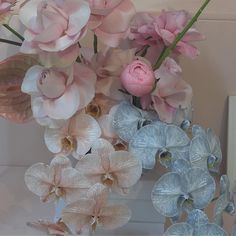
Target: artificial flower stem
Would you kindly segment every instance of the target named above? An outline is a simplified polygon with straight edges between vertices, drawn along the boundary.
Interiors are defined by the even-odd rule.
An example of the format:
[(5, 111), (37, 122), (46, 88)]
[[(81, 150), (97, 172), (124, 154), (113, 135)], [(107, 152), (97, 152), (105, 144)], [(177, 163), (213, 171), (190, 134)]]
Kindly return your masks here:
[(185, 27), (182, 32), (178, 34), (173, 42), (170, 46), (166, 48), (158, 59), (155, 65), (154, 66), (154, 70), (158, 69), (162, 64), (165, 59), (170, 55), (173, 49), (177, 46), (178, 42), (182, 40), (182, 39), (189, 30), (198, 19), (201, 14), (206, 7), (209, 3), (212, 0), (205, 0), (205, 2), (203, 4), (191, 20)]
[(97, 54), (98, 52), (98, 39), (96, 35), (94, 33), (94, 40), (93, 44), (94, 48), (94, 53)]
[(5, 39), (0, 38), (0, 42), (9, 44), (17, 46), (21, 46), (23, 44), (18, 42), (17, 42)]
[(17, 37), (22, 41), (24, 41), (24, 37), (22, 36), (12, 28), (8, 25), (7, 24), (3, 24), (3, 26)]

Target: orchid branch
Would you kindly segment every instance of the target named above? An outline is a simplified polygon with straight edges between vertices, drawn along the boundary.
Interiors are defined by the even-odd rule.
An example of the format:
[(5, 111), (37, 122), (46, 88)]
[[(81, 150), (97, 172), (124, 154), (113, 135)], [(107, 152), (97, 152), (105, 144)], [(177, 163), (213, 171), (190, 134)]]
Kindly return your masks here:
[(16, 31), (11, 27), (9, 25), (5, 24), (3, 24), (4, 27), (17, 37), (22, 41), (24, 41), (24, 37), (22, 36)]
[(21, 46), (23, 44), (21, 43), (10, 40), (0, 38), (0, 42), (9, 44), (17, 46)]
[(95, 33), (94, 35), (94, 40), (93, 44), (94, 48), (94, 53), (97, 54), (98, 52), (98, 39)]
[(205, 2), (203, 4), (191, 20), (185, 27), (182, 32), (178, 34), (173, 42), (169, 47), (165, 48), (161, 55), (158, 59), (155, 65), (154, 66), (154, 70), (158, 69), (166, 58), (167, 57), (171, 54), (172, 51), (182, 39), (189, 30), (198, 19), (201, 14), (206, 7), (209, 3), (212, 0), (205, 0)]

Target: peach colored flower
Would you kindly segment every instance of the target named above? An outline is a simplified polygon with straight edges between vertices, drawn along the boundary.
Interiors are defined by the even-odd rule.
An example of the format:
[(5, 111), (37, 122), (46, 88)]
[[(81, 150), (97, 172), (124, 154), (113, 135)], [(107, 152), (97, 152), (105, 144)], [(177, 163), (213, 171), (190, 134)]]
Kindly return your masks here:
[(128, 189), (137, 183), (142, 173), (142, 168), (141, 164), (138, 159), (137, 159), (127, 151), (116, 151), (111, 144), (107, 141), (103, 139), (99, 139), (98, 141), (94, 143), (91, 149), (91, 154), (88, 154), (78, 161), (76, 168), (79, 172), (83, 174), (91, 183), (101, 183), (107, 186), (112, 190), (118, 193), (123, 194), (127, 193)]
[(142, 105), (145, 110), (150, 106), (154, 108), (158, 114), (160, 119), (161, 120), (168, 123), (172, 123), (174, 119), (176, 112), (178, 108), (187, 108), (190, 106), (192, 99), (192, 90), (191, 86), (184, 81), (180, 76), (181, 69), (175, 61), (171, 58), (167, 58), (160, 68), (155, 72), (156, 77), (158, 81), (156, 85), (156, 88), (150, 96), (144, 96), (141, 100)]
[(135, 14), (135, 8), (133, 4), (130, 0), (118, 0), (108, 1), (100, 0), (96, 1), (92, 0), (88, 0), (91, 8), (92, 14), (90, 20), (90, 27), (102, 42), (111, 47), (117, 47), (122, 39), (126, 38), (128, 35), (130, 27), (130, 23)]
[(86, 31), (86, 27), (90, 16), (90, 10), (89, 5), (86, 1), (82, 0), (68, 0), (64, 1), (56, 0), (30, 0), (20, 9), (19, 17), (22, 23), (26, 26), (26, 30), (24, 34), (25, 40), (20, 50), (25, 53), (37, 53), (38, 50), (42, 50), (48, 52), (55, 52), (62, 51), (77, 43), (79, 39), (83, 36)]
[(51, 161), (50, 165), (46, 165), (42, 163), (37, 163), (32, 166), (26, 171), (25, 176), (25, 183), (29, 190), (38, 196), (39, 196), (42, 202), (51, 202), (56, 200), (62, 198), (67, 202), (71, 202), (75, 200), (80, 196), (83, 196), (87, 191), (90, 186), (89, 182), (75, 169), (72, 167), (69, 159), (61, 156), (57, 156)]
[(101, 134), (101, 130), (96, 120), (92, 117), (86, 114), (78, 113), (69, 120), (66, 123), (63, 127), (56, 129), (46, 128), (45, 132), (44, 137), (45, 142), (49, 150), (54, 153), (68, 156), (68, 155), (72, 154), (72, 156), (78, 159), (83, 155), (85, 155), (90, 149), (93, 143), (99, 138)]
[(82, 228), (88, 224), (91, 228), (94, 233), (97, 227), (104, 228), (110, 230), (120, 227), (126, 224), (129, 220), (131, 216), (131, 212), (127, 206), (123, 205), (107, 205), (108, 190), (105, 186), (100, 184), (96, 184), (90, 188), (87, 194), (87, 198), (82, 198), (77, 201), (66, 206), (63, 210), (62, 215), (62, 219), (65, 223), (74, 225), (77, 232), (81, 232)]
[(155, 83), (155, 76), (153, 71), (151, 65), (149, 65), (140, 60), (135, 60), (130, 64), (126, 66), (121, 75), (121, 82), (124, 88), (132, 95), (139, 97), (146, 95), (152, 91), (154, 87)]
[(1, 77), (0, 84), (0, 116), (10, 120), (17, 123), (23, 123), (32, 120), (31, 101), (29, 95), (22, 93), (21, 89), (21, 85), (25, 74), (28, 69), (32, 66), (38, 63), (34, 57), (28, 55), (18, 54), (6, 59), (0, 62), (0, 73)]
[(79, 110), (87, 106), (94, 97), (95, 91), (96, 75), (91, 69), (81, 64), (75, 64), (72, 71), (72, 69), (45, 68), (38, 65), (34, 66), (27, 71), (22, 86), (22, 91), (31, 95), (32, 99), (32, 105), (33, 115), (40, 124), (45, 125), (53, 126), (51, 120), (65, 120), (70, 118)]

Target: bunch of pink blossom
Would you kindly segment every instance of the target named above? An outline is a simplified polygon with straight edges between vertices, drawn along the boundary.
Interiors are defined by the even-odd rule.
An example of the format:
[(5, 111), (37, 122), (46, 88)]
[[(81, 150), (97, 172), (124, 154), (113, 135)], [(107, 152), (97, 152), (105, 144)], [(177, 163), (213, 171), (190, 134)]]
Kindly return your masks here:
[[(147, 13), (136, 13), (132, 0), (28, 0), (21, 3), (19, 11), (19, 18), (25, 29), (23, 37), (8, 25), (3, 25), (22, 40), (22, 43), (1, 39), (0, 42), (20, 45), (20, 56), (22, 64), (19, 68), (22, 72), (20, 96), (28, 94), (27, 100), (31, 105), (31, 111), (25, 119), (25, 102), (20, 110), (11, 111), (11, 115), (5, 116), (9, 110), (0, 109), (1, 115), (16, 121), (26, 121), (32, 117), (41, 125), (45, 127), (44, 139), (47, 147), (54, 155), (50, 165), (38, 163), (29, 168), (25, 175), (25, 181), (28, 188), (45, 202), (57, 201), (62, 198), (67, 205), (62, 212), (62, 218), (54, 224), (47, 223), (49, 231), (53, 227), (69, 234), (69, 229), (65, 224), (74, 224), (77, 234), (90, 224), (93, 231), (99, 226), (110, 229), (124, 225), (130, 218), (130, 210), (124, 205), (107, 206), (107, 196), (112, 191), (119, 194), (127, 194), (140, 178), (142, 173), (142, 163), (128, 149), (129, 142), (125, 135), (119, 135), (125, 132), (130, 132), (130, 137), (148, 122), (159, 121), (175, 124), (179, 110), (191, 109), (192, 91), (191, 87), (181, 76), (182, 69), (178, 63), (181, 55), (194, 59), (200, 53), (191, 43), (205, 38), (192, 26), (190, 15), (184, 11), (162, 11), (158, 16)], [(120, 104), (130, 104), (133, 108), (133, 117), (127, 119), (124, 127), (117, 114), (122, 109)], [(10, 14), (13, 6), (17, 1), (4, 1), (0, 2), (0, 18)], [(68, 156), (76, 158), (79, 162), (73, 168)], [(11, 61), (17, 59), (11, 58), (4, 62), (3, 69), (9, 68)], [(94, 39), (92, 47), (88, 47), (87, 40), (92, 34)], [(33, 58), (26, 66), (24, 53)], [(9, 83), (15, 83), (9, 74)], [(129, 122), (133, 123), (129, 126), (135, 128), (128, 131)], [(10, 106), (16, 105), (11, 99)], [(11, 98), (12, 94), (7, 94), (7, 99)], [(1, 99), (0, 106), (4, 107)]]

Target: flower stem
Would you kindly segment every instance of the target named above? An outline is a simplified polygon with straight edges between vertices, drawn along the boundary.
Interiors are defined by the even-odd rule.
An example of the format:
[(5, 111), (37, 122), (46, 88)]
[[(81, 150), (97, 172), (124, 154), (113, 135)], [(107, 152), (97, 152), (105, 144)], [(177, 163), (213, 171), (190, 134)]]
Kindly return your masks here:
[(94, 48), (94, 53), (97, 54), (98, 52), (98, 39), (96, 35), (94, 33), (94, 40), (93, 44)]
[(23, 44), (18, 42), (17, 42), (5, 39), (0, 38), (0, 42), (9, 44), (17, 46), (21, 46)]
[(203, 4), (194, 16), (190, 21), (185, 27), (182, 32), (178, 34), (173, 42), (170, 46), (166, 48), (158, 59), (155, 65), (154, 66), (154, 70), (158, 69), (166, 58), (167, 57), (171, 54), (172, 50), (177, 46), (178, 42), (182, 40), (182, 39), (192, 26), (198, 19), (201, 14), (206, 7), (209, 3), (212, 0), (205, 0), (205, 2)]
[(16, 31), (8, 25), (7, 24), (3, 24), (3, 26), (7, 29), (22, 41), (24, 41), (24, 37), (22, 36)]

